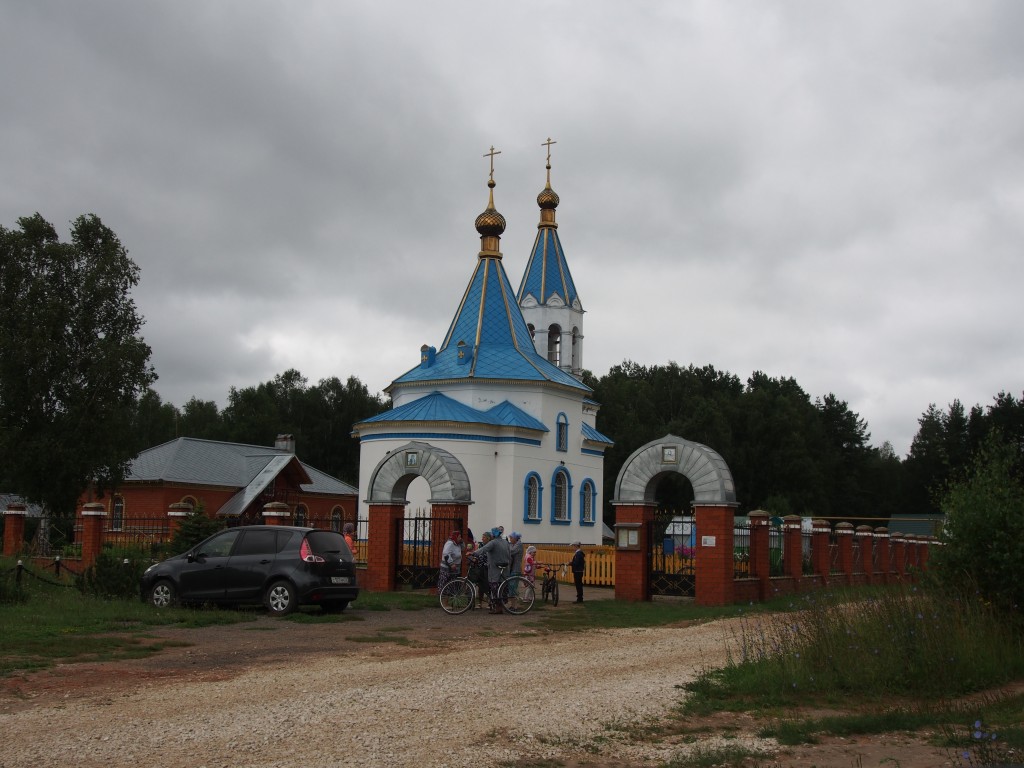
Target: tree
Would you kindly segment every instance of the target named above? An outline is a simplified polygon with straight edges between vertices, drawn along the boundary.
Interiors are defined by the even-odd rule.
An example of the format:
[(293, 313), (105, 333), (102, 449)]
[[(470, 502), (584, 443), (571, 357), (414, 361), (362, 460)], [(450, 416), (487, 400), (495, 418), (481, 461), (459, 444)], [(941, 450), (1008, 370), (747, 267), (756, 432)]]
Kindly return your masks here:
[(19, 229), (0, 228), (0, 391), (0, 471), (5, 486), (45, 505), (54, 515), (72, 515), (79, 496), (92, 481), (101, 493), (122, 479), (136, 443), (130, 434), (140, 398), (157, 376), (149, 364), (150, 348), (139, 335), (143, 323), (129, 294), (139, 279), (139, 269), (114, 233), (94, 215), (80, 216), (72, 222), (70, 243), (61, 243), (53, 226), (37, 214), (19, 219)]
[(934, 549), (934, 560), (930, 562), (940, 579), (950, 588), (965, 587), (977, 590), (981, 597), (1018, 614), (1024, 602), (1024, 582), (1019, 578), (1024, 565), (1024, 549), (1020, 545), (1024, 532), (1024, 485), (1019, 478), (1022, 456), (1019, 447), (995, 434), (979, 451), (966, 477), (950, 484), (940, 503), (947, 519), (941, 536), (944, 546)]

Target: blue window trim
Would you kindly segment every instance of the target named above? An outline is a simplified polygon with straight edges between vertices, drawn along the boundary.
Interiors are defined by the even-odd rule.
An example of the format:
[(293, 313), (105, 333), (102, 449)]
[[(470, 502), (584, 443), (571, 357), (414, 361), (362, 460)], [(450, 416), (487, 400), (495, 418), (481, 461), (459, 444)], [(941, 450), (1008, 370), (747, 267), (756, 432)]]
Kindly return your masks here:
[[(543, 483), (540, 475), (536, 471), (531, 471), (526, 476), (524, 483), (523, 518), (524, 524), (540, 524), (543, 520)], [(529, 517), (529, 486), (531, 478), (536, 478), (538, 490), (537, 497), (537, 517), (533, 518)]]
[[(570, 525), (572, 520), (572, 493), (573, 487), (571, 475), (565, 467), (558, 466), (552, 474), (551, 483), (551, 510), (550, 523), (553, 525)], [(557, 509), (556, 504), (556, 495), (557, 479), (560, 474), (565, 476), (566, 482), (566, 517), (564, 520), (555, 518)]]
[[(579, 524), (583, 526), (593, 527), (596, 523), (597, 515), (596, 485), (592, 479), (588, 477), (583, 480), (580, 489)], [(583, 514), (585, 507), (584, 499), (589, 494), (591, 501), (591, 508), (594, 519), (590, 521), (584, 520)]]
[(555, 433), (556, 451), (561, 452), (567, 452), (569, 439), (569, 423), (567, 415), (561, 411), (556, 418), (556, 428)]

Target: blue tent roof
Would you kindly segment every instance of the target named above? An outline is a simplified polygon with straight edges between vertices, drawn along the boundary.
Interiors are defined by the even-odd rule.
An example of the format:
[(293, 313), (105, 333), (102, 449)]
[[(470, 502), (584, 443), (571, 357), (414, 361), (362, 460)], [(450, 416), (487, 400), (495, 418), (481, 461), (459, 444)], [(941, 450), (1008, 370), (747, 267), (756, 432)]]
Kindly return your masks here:
[(565, 305), (572, 306), (579, 298), (556, 229), (552, 227), (541, 227), (538, 232), (529, 261), (517, 294), (517, 301), (521, 302), (527, 295), (532, 295), (541, 306), (547, 304), (553, 295), (557, 295)]
[(589, 393), (591, 389), (538, 354), (502, 265), (500, 256), (481, 255), (440, 350), (417, 366), (396, 379), (391, 386), (407, 383), (459, 379), (537, 381), (549, 381)]

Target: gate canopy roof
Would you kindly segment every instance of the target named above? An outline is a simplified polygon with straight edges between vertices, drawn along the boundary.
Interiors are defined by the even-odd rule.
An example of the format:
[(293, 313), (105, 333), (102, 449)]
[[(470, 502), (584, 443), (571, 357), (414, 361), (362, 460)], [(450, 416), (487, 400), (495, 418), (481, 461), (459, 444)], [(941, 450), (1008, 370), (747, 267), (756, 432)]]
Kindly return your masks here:
[(616, 480), (614, 502), (654, 502), (658, 482), (663, 475), (670, 472), (682, 474), (689, 480), (693, 488), (696, 502), (736, 504), (734, 482), (727, 464), (719, 454), (707, 446), (672, 435), (667, 435), (643, 446), (633, 453), (622, 467)]

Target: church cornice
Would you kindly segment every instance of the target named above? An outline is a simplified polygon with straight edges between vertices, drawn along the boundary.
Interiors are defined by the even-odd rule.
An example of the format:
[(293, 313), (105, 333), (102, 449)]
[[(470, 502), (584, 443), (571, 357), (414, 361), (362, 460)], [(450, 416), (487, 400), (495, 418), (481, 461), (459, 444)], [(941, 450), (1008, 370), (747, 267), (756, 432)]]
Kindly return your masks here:
[(504, 379), (467, 376), (466, 377), (411, 381), (391, 384), (382, 391), (388, 395), (400, 389), (436, 387), (459, 384), (484, 384), (496, 386), (507, 386), (528, 387), (534, 389), (551, 389), (564, 392), (580, 393), (579, 388), (545, 379), (544, 380)]

